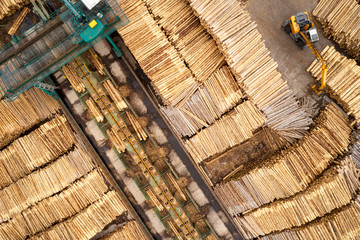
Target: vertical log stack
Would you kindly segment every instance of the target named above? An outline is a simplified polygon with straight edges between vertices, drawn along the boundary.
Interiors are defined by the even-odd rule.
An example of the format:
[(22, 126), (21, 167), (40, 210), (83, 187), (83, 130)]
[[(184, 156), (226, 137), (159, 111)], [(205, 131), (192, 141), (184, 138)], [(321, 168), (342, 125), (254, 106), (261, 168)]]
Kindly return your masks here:
[[(333, 47), (325, 47), (322, 53), (324, 59), (328, 62), (329, 68), (327, 79), (327, 85), (325, 90), (340, 104), (347, 113), (355, 118), (358, 124), (360, 121), (360, 66), (358, 66), (355, 60), (347, 58), (340, 53)], [(307, 70), (309, 72), (319, 81), (321, 78), (322, 73), (320, 67), (315, 60), (309, 67)]]
[(357, 0), (321, 0), (313, 11), (313, 15), (321, 22), (324, 30), (325, 35), (333, 38), (335, 42), (339, 44), (341, 48), (344, 48), (346, 52), (354, 57), (358, 60), (360, 60), (360, 49), (359, 45), (360, 33), (360, 20), (358, 16), (360, 15), (360, 6)]
[(17, 10), (21, 8), (25, 5), (29, 3), (31, 1), (27, 0), (23, 1), (24, 0), (3, 0), (2, 3), (2, 5), (0, 9), (0, 20), (7, 16), (9, 16), (16, 12), (16, 10)]
[(260, 34), (256, 28), (256, 24), (251, 18), (240, 2), (236, 0), (227, 1), (223, 0), (219, 1), (213, 1), (189, 0), (191, 6), (196, 14), (200, 19), (202, 23), (217, 42), (219, 48), (223, 53), (227, 62), (240, 85), (258, 108), (262, 110), (267, 118), (267, 124), (279, 132), (282, 136), (290, 141), (303, 136), (311, 123), (311, 118), (304, 110), (300, 108), (292, 92), (277, 70), (277, 64), (269, 55), (269, 51), (265, 46)]

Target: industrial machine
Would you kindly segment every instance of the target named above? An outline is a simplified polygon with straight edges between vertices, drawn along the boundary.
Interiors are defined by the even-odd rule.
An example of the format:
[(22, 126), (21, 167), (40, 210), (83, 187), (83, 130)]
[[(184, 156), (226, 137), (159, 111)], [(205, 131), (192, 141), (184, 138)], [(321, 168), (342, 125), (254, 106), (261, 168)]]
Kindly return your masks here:
[(321, 62), (322, 74), (321, 84), (318, 88), (315, 83), (312, 87), (315, 93), (319, 95), (326, 85), (326, 80), (328, 68), (327, 62), (323, 58), (320, 52), (314, 44), (319, 40), (319, 36), (316, 29), (314, 25), (310, 20), (307, 12), (302, 12), (296, 14), (292, 16), (287, 20), (283, 23), (283, 27), (286, 33), (290, 34), (290, 35), (295, 41), (298, 46), (303, 50), (307, 45), (311, 49), (313, 54), (317, 60)]

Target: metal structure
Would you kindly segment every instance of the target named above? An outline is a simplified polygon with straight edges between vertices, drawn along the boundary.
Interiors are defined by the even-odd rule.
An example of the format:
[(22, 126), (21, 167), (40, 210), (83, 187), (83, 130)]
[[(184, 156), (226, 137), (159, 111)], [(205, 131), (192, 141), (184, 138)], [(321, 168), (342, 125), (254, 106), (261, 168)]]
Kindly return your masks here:
[(11, 101), (28, 89), (40, 83), (48, 76), (56, 71), (68, 62), (91, 47), (91, 46), (112, 33), (117, 29), (127, 24), (129, 21), (123, 11), (115, 0), (103, 0), (90, 10), (80, 1), (73, 4), (65, 0), (65, 6), (60, 9), (56, 12), (51, 14), (47, 21), (42, 21), (20, 36), (16, 36), (13, 41), (3, 47), (0, 51), (0, 93), (1, 97)]

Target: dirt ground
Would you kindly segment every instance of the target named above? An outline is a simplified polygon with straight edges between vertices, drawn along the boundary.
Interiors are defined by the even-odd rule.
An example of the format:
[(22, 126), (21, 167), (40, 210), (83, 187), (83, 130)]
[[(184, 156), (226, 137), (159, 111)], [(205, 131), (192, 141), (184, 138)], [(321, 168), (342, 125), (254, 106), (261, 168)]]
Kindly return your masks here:
[(278, 0), (248, 0), (247, 4), (247, 8), (251, 16), (257, 23), (259, 32), (262, 34), (265, 44), (270, 51), (271, 57), (278, 63), (280, 71), (297, 98), (303, 97), (309, 93), (314, 96), (311, 86), (314, 82), (314, 80), (306, 70), (314, 59), (310, 49), (308, 48), (302, 50), (297, 47), (293, 39), (283, 31), (281, 26), (283, 22), (295, 13), (307, 11), (314, 22), (319, 33), (320, 40), (316, 45), (320, 51), (327, 45), (331, 46), (334, 44), (322, 34), (321, 26), (312, 15), (312, 10), (316, 7), (318, 0), (294, 0), (290, 1)]

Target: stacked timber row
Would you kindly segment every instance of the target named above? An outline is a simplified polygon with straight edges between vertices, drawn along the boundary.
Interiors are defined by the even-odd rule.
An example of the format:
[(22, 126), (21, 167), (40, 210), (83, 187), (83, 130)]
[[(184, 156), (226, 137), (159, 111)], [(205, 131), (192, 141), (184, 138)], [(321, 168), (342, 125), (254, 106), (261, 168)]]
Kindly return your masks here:
[(185, 142), (185, 147), (195, 161), (200, 163), (205, 159), (216, 154), (224, 152), (225, 150), (243, 142), (253, 136), (253, 132), (264, 124), (265, 120), (264, 116), (259, 111), (250, 101), (245, 101), (220, 119), (216, 121), (211, 125), (198, 133)]
[(359, 17), (360, 12), (360, 8), (359, 4), (357, 0), (321, 0), (313, 11), (313, 15), (322, 23), (323, 28), (326, 35), (333, 38), (340, 46), (346, 50), (346, 52), (354, 57), (358, 60), (360, 60), (360, 50), (359, 46), (360, 32), (359, 25), (360, 27), (360, 21)]
[(292, 239), (296, 240), (307, 239), (311, 240), (334, 239), (357, 239), (360, 235), (360, 197), (359, 195), (352, 201), (347, 205), (339, 209), (332, 212), (316, 221), (314, 221), (309, 224), (280, 232), (271, 234), (259, 239), (269, 240)]
[[(113, 188), (102, 172), (89, 150), (72, 129), (65, 116), (57, 114), (50, 116), (48, 107), (38, 108), (40, 116), (48, 116), (45, 120), (36, 124), (29, 114), (21, 115), (21, 109), (23, 105), (19, 105), (19, 111), (8, 111), (14, 113), (12, 120), (16, 122), (25, 122), (22, 118), (28, 118), (28, 125), (24, 125), (24, 129), (28, 130), (21, 138), (15, 139), (0, 151), (0, 238), (12, 240), (31, 239), (90, 239), (100, 232), (115, 220), (120, 219), (123, 224), (129, 221), (135, 221), (123, 199)], [(30, 110), (40, 106), (34, 99), (29, 98), (27, 103)], [(45, 98), (36, 100), (45, 103), (48, 96), (37, 93)], [(20, 95), (19, 99), (28, 96), (28, 92)], [(16, 101), (10, 106), (16, 109)]]
[[(355, 118), (358, 124), (360, 121), (360, 66), (358, 66), (355, 60), (347, 58), (337, 51), (336, 51), (334, 47), (330, 47), (326, 46), (322, 52), (323, 57), (328, 62), (329, 68), (327, 75), (327, 84), (325, 89), (342, 107), (347, 113)], [(309, 72), (319, 81), (321, 78), (322, 72), (321, 67), (317, 63), (315, 59), (314, 61), (307, 70)]]
[(37, 88), (32, 88), (32, 89), (20, 95), (17, 99), (12, 102), (7, 102), (4, 100), (0, 101), (0, 148), (3, 147), (10, 142), (32, 127), (48, 118), (58, 110), (60, 106), (55, 100), (41, 90)]
[(251, 18), (240, 2), (236, 0), (205, 1), (197, 0), (189, 0), (190, 4), (194, 11), (208, 31), (216, 41), (220, 50), (224, 53), (225, 59), (236, 78), (240, 86), (255, 104), (259, 109), (263, 111), (267, 119), (267, 124), (277, 131), (285, 138), (291, 141), (295, 138), (301, 138), (305, 133), (312, 121), (310, 117), (304, 110), (299, 107), (294, 95), (280, 74), (277, 70), (277, 64), (269, 55), (269, 51), (265, 46), (260, 34), (256, 28), (256, 24)]
[(360, 187), (359, 174), (356, 169), (351, 157), (347, 157), (339, 162), (334, 164), (327, 170), (316, 180), (310, 184), (306, 190), (297, 194), (289, 198), (273, 202), (269, 204), (245, 213), (241, 216), (235, 218), (243, 234), (247, 238), (253, 238), (269, 234), (269, 233), (303, 225), (325, 215), (333, 210), (349, 204), (356, 195)]
[(131, 23), (117, 30), (125, 42), (125, 43), (137, 60), (142, 69), (149, 78), (156, 92), (166, 105), (177, 105), (182, 99), (186, 98), (196, 90), (198, 84), (191, 72), (186, 66), (184, 62), (181, 58), (178, 52), (170, 43), (164, 33), (154, 20), (141, 0), (123, 2), (121, 6), (129, 19)]
[(354, 162), (357, 168), (360, 169), (360, 141), (357, 141), (354, 145), (352, 150), (352, 154), (351, 155)]
[(130, 221), (125, 225), (117, 229), (113, 232), (101, 239), (104, 240), (117, 240), (121, 239), (132, 240), (138, 240), (147, 239), (147, 238), (146, 234), (145, 236), (139, 225), (136, 221)]
[(5, 0), (1, 2), (2, 4), (0, 5), (2, 5), (0, 9), (0, 20), (7, 16), (9, 16), (13, 14), (19, 9), (30, 2), (29, 0)]
[(328, 105), (316, 120), (316, 125), (302, 140), (262, 163), (254, 166), (250, 166), (234, 175), (226, 182), (216, 186), (215, 190), (231, 215), (236, 215), (278, 199), (286, 198), (306, 189), (309, 184), (331, 164), (337, 156), (343, 153), (347, 148), (350, 141), (350, 137), (351, 129), (349, 121), (337, 107), (334, 103)]

